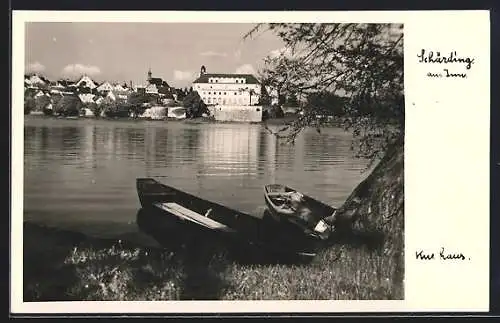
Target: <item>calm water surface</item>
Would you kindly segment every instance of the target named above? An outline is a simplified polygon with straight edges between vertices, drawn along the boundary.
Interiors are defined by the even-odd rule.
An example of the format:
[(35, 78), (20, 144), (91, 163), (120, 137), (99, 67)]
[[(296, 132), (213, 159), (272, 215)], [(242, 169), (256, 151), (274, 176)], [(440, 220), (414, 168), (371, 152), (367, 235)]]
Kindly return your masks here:
[(294, 146), (283, 145), (260, 125), (234, 124), (191, 124), (175, 122), (147, 121), (64, 120), (26, 117), (24, 131), (24, 220), (100, 236), (140, 236), (135, 221), (140, 206), (135, 188), (135, 178), (140, 177), (153, 177), (167, 184), (242, 211), (251, 213), (264, 205), (263, 186), (268, 183), (283, 183), (335, 206), (342, 204), (354, 187), (368, 174), (362, 172), (367, 161), (354, 158), (349, 148), (351, 135), (339, 129), (326, 129), (320, 134), (311, 129), (300, 135)]

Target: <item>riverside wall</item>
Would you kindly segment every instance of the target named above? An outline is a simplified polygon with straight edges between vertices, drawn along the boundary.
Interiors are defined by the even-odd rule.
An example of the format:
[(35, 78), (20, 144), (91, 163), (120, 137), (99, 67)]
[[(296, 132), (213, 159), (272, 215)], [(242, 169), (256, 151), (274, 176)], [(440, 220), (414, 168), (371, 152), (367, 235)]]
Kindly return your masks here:
[(226, 105), (224, 106), (214, 106), (209, 108), (211, 113), (214, 117), (216, 121), (235, 122), (262, 122), (262, 106), (238, 106), (232, 105), (230, 106)]

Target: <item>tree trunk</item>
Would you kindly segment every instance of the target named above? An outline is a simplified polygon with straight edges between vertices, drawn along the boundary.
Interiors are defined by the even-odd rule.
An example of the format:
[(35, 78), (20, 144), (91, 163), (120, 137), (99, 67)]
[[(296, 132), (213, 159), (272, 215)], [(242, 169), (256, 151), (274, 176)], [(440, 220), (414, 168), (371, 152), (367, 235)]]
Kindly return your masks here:
[(391, 261), (394, 265), (393, 274), (394, 281), (402, 287), (404, 275), (404, 140), (403, 135), (389, 150), (370, 175), (357, 186), (341, 207), (337, 210), (333, 220), (327, 221), (335, 224), (335, 231), (330, 237), (331, 241), (348, 241), (362, 237), (364, 244), (371, 249), (375, 249), (386, 257), (390, 257)]
[(345, 202), (338, 210), (336, 216), (336, 221), (346, 223), (366, 229), (379, 229), (384, 228), (382, 218), (388, 219), (397, 216), (403, 217), (404, 199), (404, 139), (402, 138), (392, 145), (383, 158), (369, 176), (357, 186)]

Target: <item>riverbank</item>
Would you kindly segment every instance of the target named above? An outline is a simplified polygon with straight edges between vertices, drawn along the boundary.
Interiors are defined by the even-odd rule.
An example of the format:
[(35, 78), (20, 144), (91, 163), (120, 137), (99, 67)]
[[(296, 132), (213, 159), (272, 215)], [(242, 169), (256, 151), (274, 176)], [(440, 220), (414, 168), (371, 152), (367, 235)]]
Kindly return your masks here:
[[(49, 119), (66, 121), (79, 120), (96, 120), (115, 121), (138, 122), (142, 121), (155, 122), (168, 122), (192, 124), (239, 124), (243, 123), (248, 124), (259, 124), (271, 126), (284, 126), (292, 123), (298, 119), (298, 115), (287, 115), (281, 118), (274, 118), (268, 119), (258, 122), (247, 122), (225, 121), (217, 121), (212, 118), (202, 117), (190, 119), (181, 119), (169, 118), (159, 119), (143, 118), (121, 117), (116, 117), (112, 118), (108, 117), (86, 117), (82, 116), (78, 117), (63, 117), (57, 116), (35, 115), (24, 115), (27, 117), (35, 119)], [(336, 119), (321, 126), (324, 127), (339, 127), (340, 125)]]
[(396, 265), (393, 258), (377, 251), (381, 248), (381, 241), (376, 236), (359, 233), (333, 243), (324, 250), (310, 263), (276, 263), (261, 261), (244, 251), (231, 249), (221, 241), (188, 239), (172, 241), (159, 247), (144, 246), (133, 242), (94, 238), (75, 232), (67, 231), (24, 223), (24, 301), (117, 300), (289, 300), (297, 299), (306, 300), (335, 299), (339, 300), (360, 299), (400, 299), (404, 296), (399, 282), (392, 275)]
[[(201, 117), (189, 119), (164, 118), (158, 119), (151, 118), (117, 117), (98, 117), (72, 116), (67, 117), (59, 116), (49, 116), (41, 114), (30, 114), (24, 116), (26, 117), (36, 119), (43, 119), (66, 120), (95, 120), (118, 121), (141, 121), (170, 122), (188, 123), (192, 124), (211, 123), (243, 123), (236, 121), (218, 121), (213, 118), (209, 117)], [(247, 123), (255, 123), (284, 124), (292, 122), (298, 118), (298, 116), (292, 115), (290, 116), (286, 116), (282, 118), (276, 118), (264, 120), (260, 122), (244, 122)]]

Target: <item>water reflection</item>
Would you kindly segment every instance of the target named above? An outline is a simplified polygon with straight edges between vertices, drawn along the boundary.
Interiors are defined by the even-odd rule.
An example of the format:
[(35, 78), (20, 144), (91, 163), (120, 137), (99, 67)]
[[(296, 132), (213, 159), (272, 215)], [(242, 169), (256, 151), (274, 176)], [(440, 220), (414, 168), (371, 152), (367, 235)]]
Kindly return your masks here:
[[(250, 177), (257, 176), (260, 142), (260, 128), (253, 126), (225, 125), (219, 128), (213, 127), (204, 127), (203, 136), (199, 136), (199, 146), (203, 171), (202, 175), (209, 176), (241, 176)], [(260, 154), (265, 160), (265, 155)]]
[(25, 122), (24, 137), (24, 201), (25, 219), (94, 230), (100, 234), (118, 230), (136, 230), (135, 217), (139, 205), (135, 189), (135, 177), (155, 177), (168, 184), (245, 212), (252, 212), (263, 205), (263, 185), (279, 181), (334, 205), (340, 205), (352, 190), (364, 177), (359, 171), (366, 165), (365, 161), (353, 158), (349, 148), (350, 136), (339, 129), (328, 129), (319, 134), (314, 131), (305, 131), (297, 140), (294, 146), (283, 145), (260, 125), (232, 124), (190, 124), (174, 122), (135, 122), (95, 120), (77, 120), (67, 121), (26, 117)]

